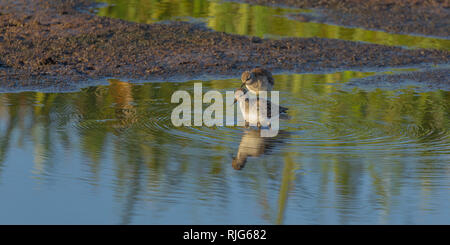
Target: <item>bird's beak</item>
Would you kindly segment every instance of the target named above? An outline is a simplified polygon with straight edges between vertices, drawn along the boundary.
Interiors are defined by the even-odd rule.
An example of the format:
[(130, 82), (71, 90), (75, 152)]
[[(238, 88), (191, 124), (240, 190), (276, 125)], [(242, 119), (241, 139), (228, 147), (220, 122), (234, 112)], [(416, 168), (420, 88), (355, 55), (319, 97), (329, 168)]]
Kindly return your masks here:
[(240, 87), (241, 90), (245, 85), (245, 83), (242, 83)]
[(237, 99), (235, 97), (233, 105), (237, 102)]

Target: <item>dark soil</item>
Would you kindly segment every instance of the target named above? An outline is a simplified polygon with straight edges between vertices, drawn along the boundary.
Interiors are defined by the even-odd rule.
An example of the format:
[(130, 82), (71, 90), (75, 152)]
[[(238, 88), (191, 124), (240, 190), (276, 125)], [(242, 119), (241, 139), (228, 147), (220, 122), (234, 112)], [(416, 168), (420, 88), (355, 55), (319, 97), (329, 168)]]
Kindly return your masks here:
[(332, 23), (349, 26), (355, 26), (370, 29), (382, 30), (393, 33), (414, 34), (418, 34), (445, 37), (450, 37), (450, 1), (446, 0), (279, 0), (275, 1), (271, 0), (243, 0), (239, 2), (247, 2), (256, 4), (271, 5), (279, 5), (302, 8), (312, 8), (319, 9), (320, 16), (314, 16), (302, 14), (294, 15), (295, 18), (301, 21), (308, 21)]
[(449, 63), (450, 52), (433, 50), (411, 50), (400, 48), (330, 39), (309, 38), (305, 39), (297, 38), (278, 40), (269, 40), (215, 32), (195, 24), (179, 22), (163, 24), (140, 24), (91, 15), (85, 10), (94, 3), (88, 0), (68, 0), (54, 1), (32, 0), (16, 0), (14, 1), (0, 1), (0, 88), (7, 89), (23, 88), (30, 86), (66, 86), (71, 83), (108, 77), (114, 77), (147, 80), (158, 80), (176, 77), (192, 78), (207, 74), (238, 76), (244, 70), (256, 66), (263, 66), (276, 72), (280, 70), (300, 72), (312, 72), (333, 69), (352, 69), (374, 67), (409, 66), (426, 63)]

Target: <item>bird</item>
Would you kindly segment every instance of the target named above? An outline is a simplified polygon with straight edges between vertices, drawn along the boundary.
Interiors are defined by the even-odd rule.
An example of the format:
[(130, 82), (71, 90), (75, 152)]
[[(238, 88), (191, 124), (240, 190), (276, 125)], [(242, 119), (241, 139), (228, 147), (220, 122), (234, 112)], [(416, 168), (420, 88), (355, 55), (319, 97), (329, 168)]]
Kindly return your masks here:
[[(247, 90), (241, 87), (235, 91), (235, 102), (238, 102), (245, 122), (246, 127), (250, 124), (257, 125), (257, 127), (269, 127), (271, 123), (271, 120), (277, 117), (282, 118), (286, 118), (288, 108), (280, 106), (274, 103), (269, 100), (255, 96), (250, 96)], [(278, 115), (272, 115), (272, 106), (278, 106), (279, 110)], [(260, 103), (266, 103), (265, 109), (262, 105), (260, 109)]]
[(241, 81), (242, 83), (241, 88), (245, 85), (246, 88), (251, 92), (257, 95), (258, 95), (260, 91), (271, 91), (274, 85), (274, 80), (272, 76), (271, 72), (266, 69), (262, 68), (255, 68), (250, 71), (244, 71), (241, 76)]

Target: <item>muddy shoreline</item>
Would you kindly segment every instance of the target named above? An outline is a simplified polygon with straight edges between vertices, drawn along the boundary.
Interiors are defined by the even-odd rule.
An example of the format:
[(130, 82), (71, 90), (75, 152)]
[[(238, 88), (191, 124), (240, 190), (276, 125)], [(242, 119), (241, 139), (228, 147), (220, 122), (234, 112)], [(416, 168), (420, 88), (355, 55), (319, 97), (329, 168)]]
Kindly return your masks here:
[(265, 5), (301, 8), (316, 9), (316, 14), (312, 15), (308, 14), (296, 14), (291, 17), (304, 22), (312, 22), (329, 23), (347, 26), (360, 27), (366, 29), (386, 31), (391, 33), (424, 35), (450, 38), (450, 1), (428, 0), (329, 0), (324, 1), (310, 0), (277, 0), (276, 2), (271, 0), (229, 0), (231, 1), (242, 2)]
[(390, 90), (410, 87), (414, 87), (416, 91), (430, 91), (438, 89), (448, 90), (450, 82), (449, 74), (450, 70), (448, 67), (437, 67), (433, 68), (427, 68), (417, 71), (403, 72), (399, 72), (392, 74), (379, 74), (358, 79), (352, 79), (343, 86), (346, 88), (355, 88), (353, 87), (363, 88), (366, 90), (371, 90), (379, 88)]
[(29, 87), (65, 87), (74, 83), (114, 77), (144, 80), (161, 80), (177, 77), (194, 78), (202, 75), (237, 76), (244, 70), (256, 66), (263, 66), (273, 71), (316, 72), (327, 70), (335, 70), (411, 66), (423, 64), (447, 64), (450, 59), (450, 52), (445, 51), (417, 49), (413, 50), (401, 48), (331, 39), (309, 38), (293, 38), (278, 40), (270, 40), (215, 32), (198, 24), (179, 22), (160, 24), (140, 24), (91, 15), (87, 10), (95, 3), (89, 0), (64, 0), (56, 2), (50, 2), (39, 0), (25, 0), (11, 1), (0, 1), (0, 45), (0, 88), (11, 90)]

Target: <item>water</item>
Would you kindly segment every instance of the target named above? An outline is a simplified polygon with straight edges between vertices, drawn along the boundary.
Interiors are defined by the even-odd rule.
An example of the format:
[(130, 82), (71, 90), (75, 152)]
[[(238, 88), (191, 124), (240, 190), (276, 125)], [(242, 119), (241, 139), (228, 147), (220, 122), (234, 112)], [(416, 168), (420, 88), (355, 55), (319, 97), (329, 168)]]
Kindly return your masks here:
[(99, 9), (97, 15), (112, 17), (140, 23), (152, 23), (162, 21), (175, 20), (201, 22), (205, 23), (211, 29), (235, 34), (255, 36), (266, 38), (301, 37), (317, 37), (347, 40), (414, 48), (429, 48), (450, 50), (450, 40), (446, 38), (429, 37), (421, 35), (396, 34), (380, 31), (311, 22), (303, 22), (292, 19), (288, 16), (299, 12), (313, 14), (313, 10), (273, 7), (215, 0), (167, 0), (163, 1), (155, 0), (100, 0), (109, 4)]
[[(345, 89), (342, 85), (350, 79), (366, 77), (376, 73), (345, 71), (328, 74), (275, 75), (276, 89), (280, 91), (280, 104), (289, 108), (291, 119), (280, 121), (280, 133), (276, 138), (262, 139), (255, 129), (240, 127), (173, 127), (170, 120), (171, 111), (177, 104), (170, 103), (171, 94), (178, 90), (187, 90), (193, 97), (193, 83), (202, 81), (203, 91), (218, 90), (223, 94), (238, 87), (238, 78), (222, 80), (134, 84), (110, 79), (106, 85), (84, 88), (76, 92), (58, 93), (25, 92), (0, 94), (0, 223), (5, 224), (306, 224), (449, 224), (450, 217), (450, 91), (440, 90), (421, 92), (412, 87), (395, 90), (366, 90), (362, 88)], [(240, 152), (250, 154), (242, 171), (232, 168), (232, 160)]]

